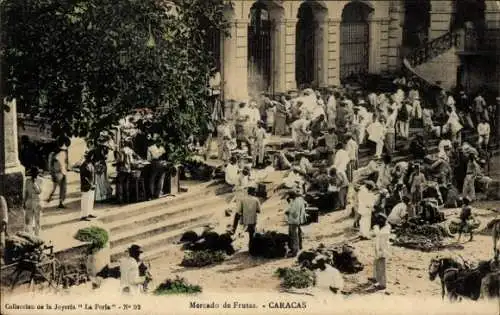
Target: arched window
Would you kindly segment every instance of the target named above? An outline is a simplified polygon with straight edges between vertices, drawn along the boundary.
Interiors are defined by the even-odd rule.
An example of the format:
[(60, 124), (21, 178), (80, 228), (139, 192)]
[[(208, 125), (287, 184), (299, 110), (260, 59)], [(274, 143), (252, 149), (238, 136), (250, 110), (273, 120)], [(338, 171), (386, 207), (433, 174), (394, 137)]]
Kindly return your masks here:
[(248, 79), (249, 91), (253, 92), (268, 91), (271, 85), (271, 64), (272, 60), (271, 55), (271, 37), (272, 23), (267, 6), (263, 3), (259, 1), (252, 6), (249, 17), (250, 23), (248, 27)]
[(368, 19), (373, 9), (365, 3), (359, 2), (351, 2), (344, 7), (342, 14), (340, 44), (340, 79), (345, 80), (352, 76), (367, 73), (369, 68), (369, 26)]

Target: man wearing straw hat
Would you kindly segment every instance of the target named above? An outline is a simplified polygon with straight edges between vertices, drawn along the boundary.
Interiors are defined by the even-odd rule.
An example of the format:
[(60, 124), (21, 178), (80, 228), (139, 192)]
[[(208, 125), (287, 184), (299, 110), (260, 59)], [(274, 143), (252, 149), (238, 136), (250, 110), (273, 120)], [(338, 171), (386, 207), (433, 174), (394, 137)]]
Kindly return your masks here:
[(90, 221), (91, 218), (96, 218), (93, 214), (94, 201), (95, 193), (95, 169), (93, 163), (93, 156), (92, 151), (85, 152), (84, 161), (80, 168), (81, 196), (81, 221)]
[(59, 185), (59, 204), (58, 208), (63, 209), (65, 208), (64, 203), (66, 197), (67, 183), (68, 162), (67, 155), (67, 148), (65, 144), (62, 144), (54, 154), (49, 156), (49, 168), (51, 175), (53, 184), (53, 188), (47, 200), (48, 204), (52, 199), (53, 195)]
[(234, 219), (232, 233), (235, 233), (239, 222), (240, 223), (245, 226), (247, 231), (249, 235), (249, 242), (248, 244), (249, 252), (252, 247), (256, 226), (258, 213), (259, 214), (261, 209), (260, 200), (256, 197), (256, 189), (254, 186), (250, 186), (246, 188), (248, 193), (243, 195), (239, 198), (237, 208), (237, 212)]
[[(151, 281), (151, 276), (147, 271), (142, 263), (140, 258), (143, 251), (139, 245), (133, 244), (127, 250), (129, 256), (120, 260), (120, 273), (121, 293), (126, 294), (133, 295), (141, 292), (146, 284)], [(142, 272), (144, 275), (140, 276)]]
[(289, 246), (290, 250), (288, 257), (295, 257), (298, 253), (298, 252), (302, 247), (302, 232), (300, 226), (306, 223), (307, 219), (306, 210), (306, 203), (301, 193), (298, 190), (294, 189), (288, 192), (289, 197), (290, 199), (288, 208), (285, 212), (287, 217), (287, 221), (289, 228), (289, 236), (290, 242)]
[(391, 230), (391, 226), (387, 222), (387, 216), (383, 213), (378, 213), (376, 217), (376, 224), (374, 227), (373, 233), (375, 237), (374, 241), (375, 257), (373, 272), (373, 278), (368, 279), (376, 284), (374, 284), (374, 289), (382, 290), (386, 288), (386, 260), (388, 255), (389, 247), (389, 241)]

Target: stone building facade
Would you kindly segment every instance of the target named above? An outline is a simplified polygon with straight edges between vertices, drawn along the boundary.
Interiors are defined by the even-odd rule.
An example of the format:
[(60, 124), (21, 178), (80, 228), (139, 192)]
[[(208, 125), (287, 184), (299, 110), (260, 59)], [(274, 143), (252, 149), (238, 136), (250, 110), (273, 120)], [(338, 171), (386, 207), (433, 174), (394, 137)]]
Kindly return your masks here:
[[(242, 0), (233, 0), (226, 8), (226, 18), (230, 23), (229, 36), (223, 37), (220, 42), (220, 71), (222, 76), (224, 99), (248, 99), (249, 92), (266, 91), (273, 93), (296, 89), (302, 86), (324, 87), (336, 85), (349, 76), (364, 73), (378, 74), (390, 71), (396, 71), (401, 68), (402, 56), (421, 42), (430, 41), (450, 31), (455, 23), (464, 18), (457, 18), (457, 12), (463, 15), (471, 11), (477, 13), (488, 28), (500, 29), (500, 5), (498, 1), (480, 0), (334, 0), (327, 1), (311, 0), (260, 0), (256, 1)], [(482, 9), (468, 9), (462, 5), (461, 1), (469, 2), (474, 1), (479, 2)]]

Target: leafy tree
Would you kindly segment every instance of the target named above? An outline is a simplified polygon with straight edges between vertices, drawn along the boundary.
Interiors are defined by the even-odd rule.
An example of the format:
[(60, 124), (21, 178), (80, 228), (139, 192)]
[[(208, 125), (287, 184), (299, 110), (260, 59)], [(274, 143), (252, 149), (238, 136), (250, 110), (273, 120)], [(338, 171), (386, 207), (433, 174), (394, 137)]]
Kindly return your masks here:
[(157, 0), (5, 0), (1, 3), (2, 11), (1, 25), (3, 47), (2, 51), (4, 76), (7, 96), (17, 99), (20, 110), (35, 115), (47, 117), (52, 124), (55, 134), (63, 131), (70, 135), (82, 136), (91, 141), (102, 131), (110, 128), (133, 109), (148, 108), (155, 112), (155, 122), (149, 127), (160, 134), (172, 159), (182, 159), (186, 154), (186, 141), (191, 133), (205, 134), (210, 111), (207, 101), (207, 80), (214, 61), (211, 52), (204, 49), (209, 32), (225, 32), (226, 26), (223, 16), (224, 0), (177, 0), (174, 8), (169, 1)]

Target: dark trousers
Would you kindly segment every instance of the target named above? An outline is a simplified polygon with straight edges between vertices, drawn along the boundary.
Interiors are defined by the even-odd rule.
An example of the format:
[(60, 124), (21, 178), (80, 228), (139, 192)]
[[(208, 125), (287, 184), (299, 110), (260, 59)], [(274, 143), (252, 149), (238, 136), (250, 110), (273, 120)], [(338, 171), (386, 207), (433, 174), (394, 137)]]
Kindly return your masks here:
[(252, 155), (252, 147), (251, 143), (247, 140), (238, 139), (236, 140), (237, 144), (237, 147), (240, 151), (242, 148), (242, 143), (245, 143), (247, 147), (248, 151), (248, 155)]
[(289, 247), (291, 250), (291, 254), (296, 255), (301, 248), (302, 250), (302, 232), (299, 224), (289, 224), (289, 236), (290, 240)]
[(150, 167), (149, 174), (149, 196), (152, 198), (159, 198), (163, 191), (163, 188), (167, 171), (165, 167), (158, 161), (153, 161)]
[(61, 205), (65, 201), (67, 188), (67, 179), (65, 175), (59, 174), (52, 177), (53, 187), (48, 199), (51, 200), (58, 186), (59, 186), (59, 201)]
[(130, 182), (130, 174), (127, 172), (118, 172), (116, 184), (116, 196), (118, 200), (120, 203), (129, 202), (130, 196), (129, 190)]
[(247, 230), (249, 237), (249, 245), (248, 243), (249, 250), (252, 246), (252, 245), (254, 238), (256, 226), (256, 224), (250, 224), (247, 226)]

